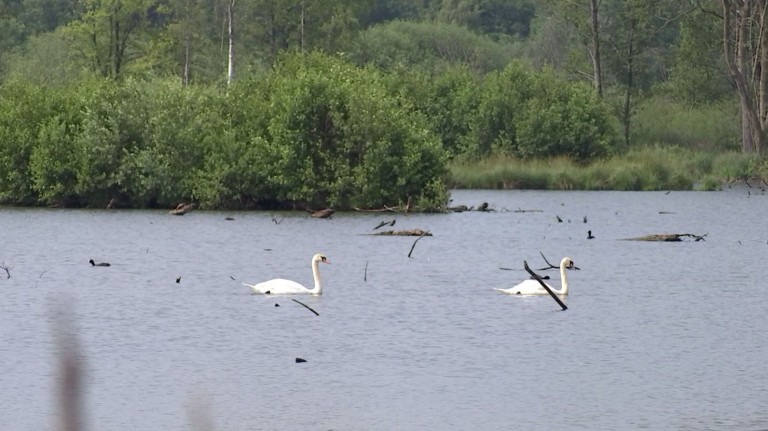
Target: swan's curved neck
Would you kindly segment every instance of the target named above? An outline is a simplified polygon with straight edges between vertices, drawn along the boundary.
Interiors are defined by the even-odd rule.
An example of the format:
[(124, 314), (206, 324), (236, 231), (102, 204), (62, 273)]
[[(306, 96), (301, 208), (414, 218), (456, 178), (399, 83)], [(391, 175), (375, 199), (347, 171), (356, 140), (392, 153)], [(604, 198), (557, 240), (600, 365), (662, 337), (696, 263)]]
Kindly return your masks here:
[(322, 290), (322, 284), (319, 272), (318, 261), (313, 259), (312, 264), (312, 269), (314, 280), (314, 288), (309, 292), (312, 294), (317, 295), (321, 294)]
[(566, 268), (565, 263), (560, 264), (561, 284), (561, 288), (559, 292), (556, 293), (564, 295), (568, 293), (568, 283), (566, 273)]

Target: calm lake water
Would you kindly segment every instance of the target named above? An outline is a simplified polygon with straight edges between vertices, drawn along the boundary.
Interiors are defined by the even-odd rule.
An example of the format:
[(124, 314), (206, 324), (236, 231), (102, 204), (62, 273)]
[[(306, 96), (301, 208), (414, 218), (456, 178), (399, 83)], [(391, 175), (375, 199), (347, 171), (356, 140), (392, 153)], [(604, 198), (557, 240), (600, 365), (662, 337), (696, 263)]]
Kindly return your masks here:
[[(66, 306), (74, 320), (82, 358), (87, 430), (579, 430), (768, 430), (768, 336), (765, 274), (768, 255), (768, 197), (758, 189), (733, 189), (721, 192), (604, 192), (454, 191), (453, 204), (477, 205), (486, 201), (497, 211), (436, 214), (342, 213), (330, 219), (313, 219), (302, 213), (196, 211), (179, 218), (160, 212), (0, 208), (0, 262), (10, 270), (9, 280), (0, 269), (0, 430), (54, 430), (57, 418), (57, 310)], [(522, 261), (537, 269), (546, 266), (540, 252), (554, 263), (569, 255), (581, 270), (568, 272), (571, 291), (565, 312), (550, 298), (503, 295), (492, 288), (509, 287), (527, 277)], [(295, 297), (319, 313), (318, 317), (289, 297), (257, 296), (243, 285), (281, 276), (311, 285), (310, 258), (323, 251), (332, 263), (320, 267), (325, 289), (321, 297)], [(415, 238), (370, 236), (377, 223), (395, 218), (395, 229), (425, 228), (435, 235), (422, 238), (407, 257)], [(620, 240), (655, 233), (707, 234), (705, 242), (659, 243)], [(89, 266), (91, 258), (112, 263), (109, 268)], [(556, 280), (557, 271), (540, 271)], [(588, 229), (597, 237), (587, 241)]]

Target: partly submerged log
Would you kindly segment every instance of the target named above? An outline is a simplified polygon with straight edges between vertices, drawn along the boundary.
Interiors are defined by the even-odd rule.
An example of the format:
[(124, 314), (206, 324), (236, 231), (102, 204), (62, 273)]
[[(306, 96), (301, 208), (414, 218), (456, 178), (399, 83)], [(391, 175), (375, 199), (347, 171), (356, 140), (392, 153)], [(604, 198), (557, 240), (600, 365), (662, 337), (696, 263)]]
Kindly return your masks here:
[(179, 203), (176, 208), (170, 211), (169, 210), (169, 214), (174, 215), (183, 215), (191, 211), (195, 208), (196, 204), (194, 202), (192, 203)]
[(698, 235), (685, 233), (683, 234), (653, 234), (640, 237), (631, 238), (627, 238), (624, 240), (639, 241), (645, 241), (668, 242), (682, 242), (684, 237), (689, 237), (697, 241), (703, 241), (705, 236), (708, 234)]
[(317, 210), (313, 210), (307, 209), (311, 216), (315, 218), (330, 218), (335, 212), (335, 210), (330, 208), (326, 208), (326, 209)]
[(462, 205), (447, 207), (446, 208), (447, 211), (454, 212), (475, 211), (482, 212), (494, 212), (495, 210), (489, 206), (488, 202), (482, 202), (476, 209), (474, 206), (468, 207), (466, 205)]
[(373, 234), (373, 235), (394, 236), (433, 236), (429, 231), (425, 231), (420, 229), (409, 229), (407, 230), (394, 230), (384, 231)]

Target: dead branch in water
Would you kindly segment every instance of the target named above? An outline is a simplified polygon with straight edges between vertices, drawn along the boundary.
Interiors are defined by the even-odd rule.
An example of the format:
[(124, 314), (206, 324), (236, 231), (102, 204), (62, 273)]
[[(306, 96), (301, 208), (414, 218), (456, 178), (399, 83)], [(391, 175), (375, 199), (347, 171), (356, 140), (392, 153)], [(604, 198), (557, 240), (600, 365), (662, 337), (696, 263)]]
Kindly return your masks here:
[[(542, 271), (552, 269), (560, 269), (560, 267), (552, 264), (548, 260), (542, 252), (540, 250), (540, 254), (543, 259), (548, 266), (546, 267), (536, 269), (539, 271)], [(504, 270), (516, 270), (513, 268), (503, 267), (499, 267), (499, 269)], [(542, 279), (549, 279), (549, 276), (543, 276)], [(578, 270), (581, 268), (575, 267), (574, 268), (574, 269)], [(530, 277), (533, 278), (535, 277)]]
[(366, 263), (364, 271), (364, 282), (367, 282), (367, 273), (368, 263), (370, 262), (366, 261)]
[(693, 238), (696, 242), (705, 240), (704, 238), (709, 234), (699, 235), (685, 233), (683, 234), (656, 234), (646, 235), (641, 237), (629, 238), (623, 239), (630, 241), (644, 241), (667, 242), (681, 242), (684, 237), (688, 237)]
[(562, 308), (562, 310), (567, 310), (568, 307), (561, 301), (543, 281), (541, 277), (530, 269), (526, 261), (524, 261), (524, 269), (535, 279), (536, 279), (539, 283), (550, 295)]
[(5, 270), (5, 271), (7, 275), (7, 279), (10, 279), (11, 277), (9, 270), (10, 268), (5, 266), (4, 261), (2, 265), (0, 265), (0, 269)]
[(176, 207), (176, 208), (170, 211), (169, 210), (169, 214), (174, 215), (183, 215), (193, 210), (196, 206), (197, 205), (193, 202), (194, 203), (179, 203)]
[(396, 221), (397, 220), (393, 219), (389, 221), (384, 221), (380, 222), (377, 226), (372, 229), (375, 230), (376, 230), (382, 227), (388, 225), (393, 227)]
[(431, 233), (427, 232), (425, 232), (416, 239), (412, 245), (408, 255), (408, 258), (411, 258), (411, 255), (414, 249), (416, 244), (419, 240), (425, 236), (431, 236)]
[(307, 305), (302, 302), (295, 299), (293, 299), (291, 300), (301, 305), (306, 308), (312, 312), (316, 315), (319, 316), (319, 313), (318, 313), (313, 309)]
[(409, 229), (407, 230), (394, 230), (384, 231), (373, 234), (379, 236), (433, 236), (429, 231), (425, 231), (420, 229)]
[(317, 210), (313, 210), (307, 209), (307, 213), (308, 211), (312, 217), (317, 218), (331, 218), (332, 216), (335, 212), (335, 210), (331, 208), (327, 208), (325, 209)]
[(363, 212), (401, 212), (404, 210), (399, 207), (395, 207), (383, 206), (385, 207), (374, 209), (366, 209), (364, 208), (354, 207), (352, 208), (356, 211)]

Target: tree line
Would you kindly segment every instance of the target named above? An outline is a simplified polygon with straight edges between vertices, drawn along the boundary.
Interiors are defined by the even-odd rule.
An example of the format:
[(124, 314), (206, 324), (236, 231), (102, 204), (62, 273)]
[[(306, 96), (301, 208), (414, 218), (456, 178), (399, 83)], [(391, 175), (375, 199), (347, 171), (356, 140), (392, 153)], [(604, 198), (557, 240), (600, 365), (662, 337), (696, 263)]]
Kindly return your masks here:
[(690, 139), (711, 149), (738, 148), (761, 156), (765, 147), (766, 89), (763, 19), (766, 1), (738, 2), (727, 0), (424, 0), (416, 3), (409, 0), (0, 0), (0, 170), (0, 199), (6, 202), (67, 205), (97, 205), (116, 197), (135, 206), (170, 205), (180, 199), (195, 199), (211, 207), (253, 206), (255, 201), (299, 201), (314, 205), (373, 207), (419, 201), (424, 207), (437, 207), (445, 195), (445, 160), (505, 155), (527, 159), (564, 155), (584, 164), (646, 143), (633, 120), (648, 107), (663, 105), (708, 111), (738, 107), (741, 133), (731, 141), (707, 142), (708, 137)]

